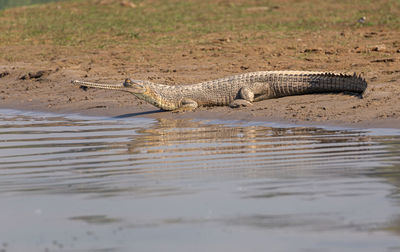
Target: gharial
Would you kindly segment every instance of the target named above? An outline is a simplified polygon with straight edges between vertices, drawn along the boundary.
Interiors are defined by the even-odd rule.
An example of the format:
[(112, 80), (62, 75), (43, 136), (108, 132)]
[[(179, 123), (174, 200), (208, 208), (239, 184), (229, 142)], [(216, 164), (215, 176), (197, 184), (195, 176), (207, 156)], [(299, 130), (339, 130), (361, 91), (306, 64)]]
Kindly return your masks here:
[(188, 85), (166, 85), (153, 83), (149, 81), (141, 80), (126, 79), (122, 84), (102, 84), (76, 80), (71, 82), (77, 85), (89, 87), (122, 91), (128, 92), (145, 101), (163, 110), (183, 111), (192, 110), (200, 106), (226, 106), (237, 107), (250, 105), (254, 102), (272, 98), (295, 95), (318, 93), (330, 93), (349, 92), (358, 94), (361, 98), (367, 87), (367, 82), (360, 76), (348, 74), (321, 72), (295, 71), (261, 71), (259, 72), (246, 73), (225, 78)]

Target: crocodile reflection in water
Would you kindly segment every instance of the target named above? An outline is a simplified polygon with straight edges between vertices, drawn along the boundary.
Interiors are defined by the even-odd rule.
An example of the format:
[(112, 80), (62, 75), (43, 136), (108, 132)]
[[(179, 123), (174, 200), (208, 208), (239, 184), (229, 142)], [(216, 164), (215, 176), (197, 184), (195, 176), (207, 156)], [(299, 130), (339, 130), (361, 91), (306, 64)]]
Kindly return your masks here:
[[(400, 133), (356, 130), (336, 130), (295, 127), (270, 127), (265, 123), (227, 123), (220, 125), (207, 122), (176, 120), (153, 120), (137, 118), (130, 120), (79, 118), (67, 119), (58, 117), (21, 118), (5, 114), (0, 118), (2, 138), (1, 190), (3, 194), (29, 195), (33, 194), (43, 198), (50, 194), (71, 199), (82, 198), (84, 204), (92, 204), (93, 200), (86, 200), (85, 196), (96, 198), (102, 206), (111, 204), (108, 211), (98, 212), (98, 205), (92, 205), (92, 214), (74, 214), (70, 220), (116, 223), (120, 220), (129, 228), (154, 226), (158, 230), (181, 224), (195, 228), (209, 224), (223, 227), (242, 226), (253, 231), (262, 227), (261, 236), (265, 235), (264, 230), (276, 229), (303, 235), (304, 230), (320, 235), (321, 231), (328, 231), (320, 236), (333, 235), (336, 242), (336, 235), (344, 232), (342, 241), (349, 241), (348, 234), (369, 238), (371, 230), (398, 231), (399, 227), (397, 216), (399, 206), (398, 196), (399, 189)], [(212, 202), (212, 207), (222, 211), (206, 219), (200, 209), (205, 203)], [(159, 214), (147, 219), (149, 208), (155, 208)], [(139, 204), (143, 211), (142, 215), (132, 214)], [(114, 210), (117, 203), (121, 208), (121, 215), (116, 215)], [(382, 244), (382, 240), (378, 237), (374, 244)], [(4, 198), (2, 206), (8, 206)], [(15, 224), (12, 219), (9, 228)]]
[[(132, 154), (139, 159), (147, 155), (154, 155), (157, 159), (157, 163), (150, 172), (157, 179), (172, 177), (178, 178), (184, 173), (198, 171), (189, 176), (206, 176), (211, 179), (222, 176), (249, 177), (272, 179), (283, 177), (288, 178), (292, 177), (301, 178), (312, 176), (324, 176), (349, 178), (349, 176), (366, 177), (385, 177), (388, 183), (392, 185), (395, 191), (399, 192), (400, 185), (399, 166), (393, 167), (382, 167), (381, 154), (387, 152), (396, 154), (399, 150), (397, 140), (391, 144), (387, 142), (380, 142), (380, 138), (372, 136), (365, 131), (329, 130), (318, 128), (297, 127), (279, 128), (254, 125), (245, 125), (235, 124), (231, 126), (185, 120), (178, 120), (160, 119), (154, 127), (139, 130), (140, 134), (133, 139), (128, 148), (128, 153)], [(238, 220), (230, 219), (223, 219), (231, 225), (248, 225), (262, 227), (281, 227), (283, 222), (292, 225), (326, 225), (325, 228), (335, 228), (340, 229), (347, 228), (347, 223), (331, 223), (327, 217), (325, 223), (321, 223), (322, 216), (304, 216), (304, 219), (293, 220), (284, 215), (280, 216), (244, 216)], [(283, 189), (275, 189), (264, 180), (260, 182), (257, 181), (247, 183), (247, 192), (242, 197), (258, 199), (285, 196), (294, 196), (298, 194), (304, 197), (313, 197), (305, 192), (287, 192)], [(382, 230), (400, 232), (400, 218), (387, 225), (379, 228)], [(369, 164), (371, 159), (379, 162)], [(219, 162), (212, 158), (218, 156)], [(185, 160), (192, 161), (189, 165)], [(378, 173), (388, 174), (386, 176)]]
[[(165, 166), (171, 167), (182, 161), (181, 159), (192, 159), (204, 162), (198, 165), (204, 168), (215, 167), (222, 167), (235, 169), (258, 176), (256, 173), (263, 173), (266, 177), (268, 173), (274, 174), (291, 175), (318, 170), (321, 160), (332, 161), (338, 160), (339, 155), (355, 161), (363, 158), (364, 153), (344, 153), (340, 148), (344, 148), (350, 145), (354, 148), (360, 148), (367, 154), (370, 143), (369, 137), (362, 131), (329, 130), (318, 128), (299, 127), (281, 128), (252, 125), (244, 125), (236, 124), (232, 126), (185, 120), (159, 119), (157, 124), (153, 127), (139, 130), (140, 134), (134, 137), (128, 147), (128, 153), (135, 154), (135, 161), (146, 155), (157, 155), (158, 168)], [(214, 157), (226, 160), (217, 164), (205, 157)], [(248, 166), (248, 169), (241, 169)], [(331, 149), (332, 145), (336, 149)]]
[[(210, 124), (183, 119), (158, 119), (158, 123), (153, 127), (139, 130), (140, 135), (134, 138), (129, 148), (129, 152), (134, 152), (135, 148), (146, 146), (166, 146), (173, 145), (177, 141), (185, 140), (194, 143), (198, 143), (214, 141), (227, 141), (251, 143), (264, 143), (266, 140), (274, 142), (269, 145), (249, 145), (248, 147), (252, 149), (259, 147), (277, 147), (288, 146), (287, 140), (296, 140), (300, 140), (304, 137), (311, 136), (320, 143), (345, 143), (351, 141), (369, 142), (370, 137), (366, 136), (363, 131), (357, 132), (353, 130), (351, 136), (342, 136), (349, 133), (345, 130), (328, 130), (320, 128), (300, 127), (280, 128), (274, 127), (239, 125), (229, 126), (218, 124)], [(163, 148), (157, 151), (163, 152)], [(335, 136), (329, 138), (326, 136)]]

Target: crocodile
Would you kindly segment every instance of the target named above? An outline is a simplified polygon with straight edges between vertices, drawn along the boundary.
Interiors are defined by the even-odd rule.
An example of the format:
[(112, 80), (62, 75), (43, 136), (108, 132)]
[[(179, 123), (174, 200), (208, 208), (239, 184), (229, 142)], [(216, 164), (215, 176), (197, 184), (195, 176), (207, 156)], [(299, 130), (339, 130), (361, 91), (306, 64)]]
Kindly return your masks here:
[(82, 87), (89, 87), (122, 91), (128, 92), (145, 101), (163, 110), (172, 111), (182, 111), (193, 110), (200, 106), (228, 106), (233, 107), (248, 106), (255, 102), (267, 99), (287, 96), (318, 93), (336, 93), (345, 92), (358, 94), (361, 98), (367, 87), (367, 81), (359, 75), (355, 74), (332, 73), (328, 72), (288, 71), (261, 71), (259, 72), (246, 73), (209, 81), (187, 85), (170, 85), (158, 84), (144, 80), (139, 80), (127, 79), (121, 84), (104, 84), (75, 80), (71, 82)]

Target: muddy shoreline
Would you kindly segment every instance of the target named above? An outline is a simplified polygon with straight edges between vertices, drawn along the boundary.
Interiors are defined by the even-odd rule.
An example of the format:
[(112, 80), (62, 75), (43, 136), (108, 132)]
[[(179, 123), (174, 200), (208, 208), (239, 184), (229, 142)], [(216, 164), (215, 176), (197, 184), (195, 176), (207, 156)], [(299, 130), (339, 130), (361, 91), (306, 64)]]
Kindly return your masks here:
[(162, 111), (155, 108), (142, 109), (132, 110), (128, 107), (121, 107), (117, 108), (111, 105), (97, 105), (84, 110), (68, 108), (60, 109), (51, 109), (43, 107), (39, 104), (30, 103), (25, 105), (19, 105), (13, 103), (9, 104), (2, 104), (0, 109), (6, 109), (30, 112), (48, 112), (56, 114), (75, 114), (87, 116), (100, 116), (120, 118), (129, 118), (140, 117), (156, 119), (175, 119), (204, 120), (258, 122), (265, 122), (275, 124), (312, 127), (331, 127), (363, 129), (381, 128), (392, 129), (400, 129), (400, 119), (364, 120), (357, 122), (349, 122), (337, 120), (324, 121), (298, 120), (289, 120), (278, 116), (266, 117), (259, 113), (252, 113), (245, 109), (237, 109), (234, 111), (226, 112), (224, 108), (217, 107), (212, 109), (200, 108), (192, 112), (178, 113), (174, 113), (167, 111)]
[[(146, 103), (127, 93), (92, 89), (84, 90), (71, 84), (71, 75), (78, 78), (79, 73), (69, 70), (42, 70), (28, 71), (33, 68), (23, 68), (2, 66), (3, 76), (0, 80), (2, 88), (1, 93), (0, 108), (30, 111), (38, 111), (65, 114), (77, 114), (93, 116), (134, 117), (181, 119), (228, 120), (239, 121), (255, 121), (307, 126), (328, 126), (352, 128), (400, 128), (399, 109), (398, 99), (394, 96), (399, 90), (397, 89), (387, 97), (388, 91), (384, 90), (393, 88), (393, 83), (386, 84), (382, 92), (382, 84), (378, 87), (373, 81), (369, 81), (368, 93), (366, 97), (362, 99), (354, 96), (343, 94), (317, 94), (285, 97), (257, 102), (251, 107), (234, 109), (227, 107), (202, 107), (192, 112), (178, 113), (163, 111)], [(398, 102), (392, 105), (387, 103), (387, 99)]]

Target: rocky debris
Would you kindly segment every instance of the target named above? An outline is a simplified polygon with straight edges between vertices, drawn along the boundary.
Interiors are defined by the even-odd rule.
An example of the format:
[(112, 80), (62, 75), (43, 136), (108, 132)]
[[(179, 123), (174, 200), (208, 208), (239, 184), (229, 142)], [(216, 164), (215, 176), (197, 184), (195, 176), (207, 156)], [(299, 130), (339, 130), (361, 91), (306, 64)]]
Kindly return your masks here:
[(2, 78), (10, 74), (8, 71), (5, 71), (0, 73), (0, 78)]
[(372, 51), (377, 52), (386, 52), (387, 50), (386, 46), (383, 44), (379, 44), (379, 45), (364, 47), (366, 46), (356, 46), (353, 51), (357, 53), (364, 53)]
[(306, 49), (302, 52), (307, 53), (316, 53), (324, 51), (321, 49), (323, 48), (310, 48)]
[(354, 52), (357, 53), (364, 53), (368, 51), (367, 48), (358, 46), (354, 47)]
[(231, 42), (231, 38), (229, 37), (225, 38), (219, 38), (215, 41), (218, 42), (229, 42), (227, 43)]
[(365, 39), (366, 38), (370, 38), (378, 34), (377, 32), (368, 32), (364, 34)]
[(382, 51), (385, 51), (386, 50), (386, 46), (383, 44), (379, 45), (377, 45), (372, 47), (371, 50), (374, 51), (380, 51), (378, 52)]
[(382, 59), (372, 60), (371, 63), (382, 63), (382, 62), (384, 63), (395, 62), (395, 59), (393, 58), (385, 58), (387, 59)]
[(20, 77), (19, 79), (24, 80), (32, 79), (36, 79), (37, 80), (50, 74), (51, 72), (51, 70), (39, 70), (41, 71), (34, 72), (30, 72)]
[(400, 70), (386, 70), (381, 72), (383, 73), (381, 74), (389, 75), (397, 73), (400, 73)]
[(327, 49), (326, 51), (325, 49), (325, 54), (328, 55), (332, 55), (336, 53), (335, 50), (331, 49)]

